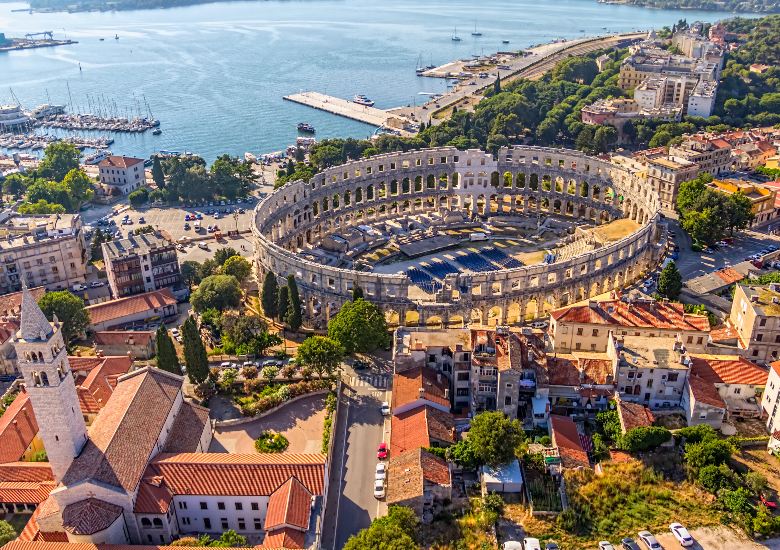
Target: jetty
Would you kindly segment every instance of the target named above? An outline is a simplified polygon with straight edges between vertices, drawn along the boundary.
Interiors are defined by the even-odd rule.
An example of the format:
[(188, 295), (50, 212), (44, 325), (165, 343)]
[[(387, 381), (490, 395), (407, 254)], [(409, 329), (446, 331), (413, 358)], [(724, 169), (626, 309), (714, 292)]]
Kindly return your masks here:
[(368, 124), (377, 127), (392, 128), (404, 134), (411, 134), (403, 128), (409, 125), (409, 121), (406, 117), (400, 116), (378, 108), (360, 105), (351, 101), (317, 92), (310, 91), (284, 96), (285, 100), (304, 105), (333, 114)]

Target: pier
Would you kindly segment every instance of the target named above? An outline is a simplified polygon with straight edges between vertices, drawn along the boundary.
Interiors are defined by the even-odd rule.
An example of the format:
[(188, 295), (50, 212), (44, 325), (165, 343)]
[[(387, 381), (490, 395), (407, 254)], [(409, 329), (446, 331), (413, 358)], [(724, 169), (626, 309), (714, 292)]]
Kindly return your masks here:
[(347, 100), (315, 92), (302, 92), (295, 94), (284, 96), (285, 100), (304, 105), (320, 110), (378, 127), (392, 128), (399, 131), (403, 134), (412, 134), (402, 129), (409, 123), (407, 118), (373, 107), (363, 106)]

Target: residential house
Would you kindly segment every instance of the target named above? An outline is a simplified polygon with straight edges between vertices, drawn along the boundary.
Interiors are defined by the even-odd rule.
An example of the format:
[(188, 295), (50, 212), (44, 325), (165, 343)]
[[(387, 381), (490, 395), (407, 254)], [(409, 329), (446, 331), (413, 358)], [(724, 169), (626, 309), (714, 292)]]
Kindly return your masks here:
[[(760, 402), (769, 377), (769, 371), (740, 356), (728, 355), (691, 354), (691, 376), (695, 376), (707, 383), (713, 385), (722, 399), (726, 406), (726, 419), (737, 418), (756, 418), (762, 415)], [(692, 414), (689, 423), (697, 418)]]
[(618, 397), (617, 401), (617, 409), (621, 430), (623, 434), (634, 428), (652, 426), (656, 418), (649, 409), (643, 405), (626, 401)]
[(754, 362), (769, 363), (777, 360), (780, 353), (780, 284), (773, 283), (768, 285), (736, 285), (729, 319), (729, 323), (737, 333), (737, 352)]
[(132, 357), (134, 359), (151, 359), (156, 353), (156, 335), (155, 331), (99, 331), (94, 334), (94, 344), (97, 351), (105, 355), (124, 355)]
[(114, 298), (122, 298), (169, 287), (177, 295), (186, 295), (186, 289), (182, 282), (175, 243), (164, 238), (159, 233), (145, 233), (138, 235), (132, 235), (125, 239), (119, 239), (101, 244), (110, 288)]
[(438, 507), (442, 507), (452, 499), (452, 475), (447, 462), (422, 449), (418, 448), (403, 453), (390, 459), (387, 464), (387, 481), (386, 502), (389, 506), (396, 505), (405, 506), (414, 510), (423, 523), (429, 523), (433, 521), (435, 513)]
[(109, 301), (85, 307), (90, 317), (90, 327), (94, 332), (126, 328), (147, 326), (149, 324), (158, 324), (178, 314), (177, 300), (169, 288)]
[(144, 159), (122, 156), (117, 156), (111, 155), (100, 161), (98, 165), (99, 173), (99, 179), (101, 186), (106, 194), (117, 195), (126, 195), (135, 190), (145, 185), (145, 174)]
[(590, 468), (590, 462), (586, 452), (582, 444), (581, 438), (576, 425), (570, 418), (558, 415), (550, 415), (549, 422), (549, 429), (553, 448), (557, 449), (563, 469)]

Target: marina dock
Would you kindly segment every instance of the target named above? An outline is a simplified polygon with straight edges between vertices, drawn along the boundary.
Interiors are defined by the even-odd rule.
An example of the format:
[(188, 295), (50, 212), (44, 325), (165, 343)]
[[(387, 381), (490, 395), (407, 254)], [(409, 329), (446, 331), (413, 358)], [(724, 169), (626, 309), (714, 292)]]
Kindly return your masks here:
[(363, 106), (347, 100), (315, 92), (303, 92), (283, 97), (285, 100), (304, 105), (320, 110), (378, 127), (390, 127), (401, 131), (404, 124), (408, 123), (407, 119), (378, 108)]

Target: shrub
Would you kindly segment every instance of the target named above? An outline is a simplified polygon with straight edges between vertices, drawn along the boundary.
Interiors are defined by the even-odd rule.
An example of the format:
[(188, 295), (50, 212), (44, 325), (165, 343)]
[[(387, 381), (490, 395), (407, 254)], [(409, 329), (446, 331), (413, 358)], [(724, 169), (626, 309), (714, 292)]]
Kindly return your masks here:
[(131, 205), (136, 208), (142, 205), (148, 201), (149, 197), (149, 190), (143, 187), (134, 191), (128, 195), (128, 199)]
[(686, 444), (693, 444), (698, 443), (706, 439), (717, 438), (717, 433), (712, 427), (706, 424), (699, 424), (701, 425), (691, 426), (679, 429), (675, 433), (675, 438), (685, 438)]
[(723, 489), (733, 489), (735, 485), (734, 482), (734, 473), (727, 465), (723, 464), (719, 465), (710, 464), (701, 468), (699, 472), (698, 479), (699, 484), (705, 489), (711, 493), (716, 494)]
[(270, 431), (263, 431), (255, 441), (255, 447), (258, 453), (280, 453), (287, 449), (289, 442), (286, 437), (278, 433)]
[(717, 465), (725, 463), (731, 456), (734, 450), (732, 444), (728, 441), (716, 439), (708, 439), (694, 444), (686, 444), (684, 457), (686, 461), (692, 467), (698, 469), (711, 464)]
[(671, 433), (667, 428), (652, 426), (647, 427), (641, 426), (627, 431), (620, 439), (620, 447), (625, 450), (631, 452), (645, 451), (654, 448), (671, 439)]
[(242, 368), (241, 373), (242, 377), (248, 380), (257, 378), (258, 372), (258, 368), (253, 366), (247, 366)]
[(283, 378), (291, 378), (297, 373), (298, 367), (296, 363), (291, 363), (282, 367), (280, 373)]

